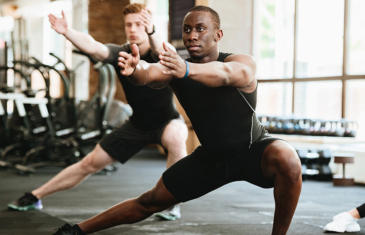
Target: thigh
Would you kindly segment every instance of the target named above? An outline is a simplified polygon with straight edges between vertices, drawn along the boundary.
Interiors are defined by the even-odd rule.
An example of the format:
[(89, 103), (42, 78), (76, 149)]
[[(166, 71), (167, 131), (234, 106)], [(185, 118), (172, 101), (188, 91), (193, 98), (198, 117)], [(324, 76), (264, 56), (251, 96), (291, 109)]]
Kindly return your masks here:
[(274, 183), (273, 178), (268, 177), (264, 174), (262, 160), (263, 162), (263, 155), (266, 148), (271, 144), (276, 141), (282, 141), (281, 139), (268, 136), (265, 136), (254, 143), (253, 143), (249, 151), (248, 157), (244, 158), (245, 166), (247, 166), (243, 170), (244, 174), (243, 179), (251, 183), (264, 188), (269, 188), (273, 187)]
[(165, 185), (169, 192), (179, 201), (188, 201), (199, 197), (223, 185), (232, 181), (226, 177), (226, 167), (224, 159), (213, 157), (206, 151), (202, 147), (198, 147), (194, 152), (176, 163), (165, 171), (162, 178)]
[(128, 160), (135, 154), (143, 148), (149, 142), (151, 138), (151, 134), (145, 131), (140, 130), (136, 128), (129, 122), (128, 122), (121, 127), (114, 130), (109, 134), (104, 137), (99, 143), (102, 149), (107, 153), (114, 159), (124, 163)]

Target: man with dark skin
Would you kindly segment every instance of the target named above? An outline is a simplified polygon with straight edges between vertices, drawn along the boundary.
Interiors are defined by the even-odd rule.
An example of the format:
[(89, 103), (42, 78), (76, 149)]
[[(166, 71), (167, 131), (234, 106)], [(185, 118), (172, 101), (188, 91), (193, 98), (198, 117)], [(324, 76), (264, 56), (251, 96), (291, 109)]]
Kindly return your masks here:
[(274, 187), (275, 210), (272, 233), (278, 235), (286, 234), (295, 211), (300, 194), (302, 182), (300, 161), (294, 149), (286, 142), (269, 136), (262, 126), (257, 120), (255, 112), (257, 84), (255, 77), (255, 63), (249, 55), (236, 55), (218, 52), (218, 43), (223, 35), (218, 14), (209, 7), (199, 6), (193, 8), (186, 14), (183, 24), (183, 42), (191, 57), (186, 62), (174, 51), (170, 49), (164, 44), (164, 51), (160, 55), (160, 63), (148, 63), (139, 59), (138, 47), (132, 44), (132, 54), (120, 52), (119, 65), (124, 76), (131, 76), (132, 81), (141, 84), (162, 85), (167, 84), (171, 86), (190, 119), (200, 141), (201, 145), (190, 155), (179, 161), (164, 172), (154, 188), (136, 198), (130, 199), (120, 203), (100, 214), (78, 224), (74, 226), (80, 234), (90, 233), (118, 225), (138, 222), (177, 203), (195, 199), (222, 186), (231, 182), (244, 180), (264, 188)]

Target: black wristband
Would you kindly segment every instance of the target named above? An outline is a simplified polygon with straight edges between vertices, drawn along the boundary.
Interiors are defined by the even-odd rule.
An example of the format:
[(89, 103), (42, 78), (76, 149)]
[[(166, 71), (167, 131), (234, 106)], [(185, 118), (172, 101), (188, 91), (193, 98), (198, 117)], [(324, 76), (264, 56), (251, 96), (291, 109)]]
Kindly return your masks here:
[(155, 32), (155, 25), (153, 25), (153, 29), (152, 32), (148, 33), (150, 32), (147, 32), (148, 36), (150, 36), (154, 34)]

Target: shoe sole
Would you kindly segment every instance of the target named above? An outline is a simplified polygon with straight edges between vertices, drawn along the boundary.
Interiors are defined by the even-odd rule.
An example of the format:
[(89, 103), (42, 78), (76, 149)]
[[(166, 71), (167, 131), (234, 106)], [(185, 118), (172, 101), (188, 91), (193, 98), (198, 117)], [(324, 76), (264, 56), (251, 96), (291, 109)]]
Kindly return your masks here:
[(44, 207), (42, 205), (38, 206), (40, 205), (34, 205), (34, 204), (32, 205), (23, 207), (17, 206), (13, 204), (8, 204), (8, 208), (12, 210), (19, 211), (25, 211), (36, 210), (40, 210)]
[(156, 213), (154, 216), (160, 219), (168, 221), (174, 221), (180, 219), (179, 217), (172, 215), (170, 215), (162, 213)]

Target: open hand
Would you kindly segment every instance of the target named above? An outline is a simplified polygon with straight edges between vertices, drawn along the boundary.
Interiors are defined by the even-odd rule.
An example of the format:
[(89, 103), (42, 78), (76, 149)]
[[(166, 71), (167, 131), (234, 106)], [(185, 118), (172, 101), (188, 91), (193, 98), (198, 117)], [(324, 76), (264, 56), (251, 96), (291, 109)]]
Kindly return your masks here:
[(142, 9), (141, 13), (140, 14), (140, 19), (143, 24), (145, 27), (146, 34), (147, 33), (152, 33), (153, 29), (152, 15), (145, 9)]
[(131, 54), (128, 53), (123, 51), (119, 52), (118, 63), (119, 68), (120, 66), (120, 71), (121, 75), (126, 76), (131, 76), (134, 72), (140, 60), (139, 48), (138, 47), (136, 44), (132, 44), (131, 47)]
[(66, 18), (63, 10), (61, 11), (62, 17), (60, 18), (56, 17), (55, 15), (51, 14), (48, 15), (49, 21), (51, 25), (52, 29), (54, 29), (57, 33), (62, 34), (64, 35), (67, 31), (68, 27)]
[(186, 70), (186, 65), (184, 60), (178, 55), (176, 51), (175, 51), (171, 48), (170, 48), (164, 41), (163, 46), (164, 51), (159, 55), (160, 61), (160, 63), (166, 67), (168, 68), (162, 72), (165, 74), (171, 75), (178, 78), (182, 78), (185, 76)]

